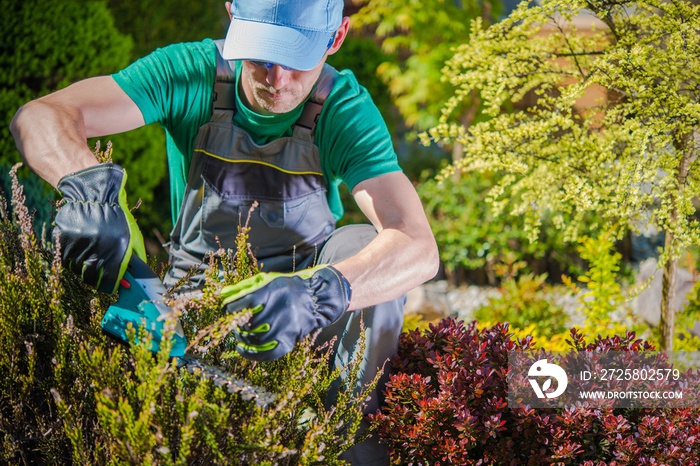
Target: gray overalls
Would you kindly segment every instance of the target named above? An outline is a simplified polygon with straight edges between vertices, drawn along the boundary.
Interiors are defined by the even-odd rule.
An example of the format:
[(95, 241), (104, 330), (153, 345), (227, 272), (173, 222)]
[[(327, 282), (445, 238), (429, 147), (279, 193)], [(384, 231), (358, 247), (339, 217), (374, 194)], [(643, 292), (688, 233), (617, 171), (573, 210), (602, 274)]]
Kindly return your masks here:
[[(259, 203), (249, 219), (251, 247), (264, 271), (288, 272), (305, 268), (316, 263), (336, 263), (355, 254), (377, 235), (376, 231), (371, 225), (355, 225), (335, 230), (335, 221), (328, 205), (319, 149), (314, 143), (313, 133), (325, 100), (333, 86), (337, 71), (325, 64), (320, 78), (290, 136), (279, 138), (259, 147), (247, 132), (232, 123), (235, 112), (235, 64), (222, 59), (220, 55), (223, 41), (217, 41), (217, 76), (215, 85), (213, 113), (211, 119), (199, 129), (188, 175), (187, 186), (180, 214), (171, 234), (170, 258), (172, 267), (164, 279), (166, 286), (173, 286), (193, 265), (200, 268), (191, 281), (194, 286), (201, 286), (206, 265), (202, 263), (205, 255), (222, 247), (234, 249), (239, 221), (245, 224), (253, 201)], [(361, 370), (361, 383), (369, 383), (376, 373), (395, 352), (403, 320), (403, 298), (359, 311), (346, 313), (338, 322), (323, 330), (317, 341), (321, 344), (337, 336), (334, 367), (345, 366), (354, 355), (355, 344), (360, 334), (360, 320), (364, 320), (367, 343)], [(352, 464), (388, 464), (384, 448), (371, 440), (350, 449), (345, 455)], [(366, 412), (375, 412), (378, 406), (379, 394), (374, 393)]]

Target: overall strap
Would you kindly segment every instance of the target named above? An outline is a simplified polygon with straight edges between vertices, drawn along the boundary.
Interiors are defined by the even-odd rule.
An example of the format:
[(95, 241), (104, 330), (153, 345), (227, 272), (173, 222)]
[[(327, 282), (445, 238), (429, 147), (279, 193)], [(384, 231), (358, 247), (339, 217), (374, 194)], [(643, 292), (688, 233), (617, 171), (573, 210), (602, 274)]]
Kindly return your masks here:
[(324, 64), (320, 75), (310, 97), (307, 101), (301, 115), (295, 124), (294, 133), (295, 136), (313, 141), (313, 137), (317, 123), (325, 102), (333, 87), (338, 73), (331, 65)]
[(235, 87), (236, 83), (235, 72), (235, 62), (223, 59), (222, 55), (224, 43), (224, 39), (214, 41), (217, 47), (216, 62), (217, 67), (216, 72), (216, 78), (214, 83), (213, 100), (213, 110), (232, 111), (231, 120), (236, 111), (235, 100)]

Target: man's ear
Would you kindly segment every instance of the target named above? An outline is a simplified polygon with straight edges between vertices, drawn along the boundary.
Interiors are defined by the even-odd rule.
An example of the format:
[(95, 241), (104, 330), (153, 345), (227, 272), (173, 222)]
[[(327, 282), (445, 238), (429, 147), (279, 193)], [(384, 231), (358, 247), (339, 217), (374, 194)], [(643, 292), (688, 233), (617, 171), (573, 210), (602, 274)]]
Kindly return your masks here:
[(346, 15), (343, 19), (338, 29), (336, 30), (335, 37), (333, 44), (328, 51), (328, 55), (331, 55), (338, 51), (347, 36), (349, 29), (349, 23), (350, 19)]
[(231, 8), (231, 3), (229, 2), (225, 2), (225, 7), (227, 12), (229, 16), (229, 19), (232, 19), (232, 15), (230, 10)]

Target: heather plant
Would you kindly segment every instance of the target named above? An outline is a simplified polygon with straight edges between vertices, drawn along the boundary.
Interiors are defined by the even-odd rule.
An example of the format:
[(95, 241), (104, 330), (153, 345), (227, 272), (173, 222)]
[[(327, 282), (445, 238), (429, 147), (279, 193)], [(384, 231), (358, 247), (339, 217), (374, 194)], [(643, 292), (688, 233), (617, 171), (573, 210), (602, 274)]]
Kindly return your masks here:
[[(453, 319), (446, 319), (424, 331), (414, 331), (402, 334), (398, 353), (392, 360), (392, 374), (386, 389), (386, 405), (373, 416), (379, 435), (389, 445), (393, 465), (463, 465), (574, 464), (592, 466), (606, 464), (625, 465), (662, 464), (698, 464), (700, 457), (700, 408), (632, 409), (587, 408), (583, 406), (552, 409), (534, 409), (526, 405), (508, 406), (508, 351), (526, 351), (546, 355), (530, 337), (514, 340), (506, 323), (479, 330), (474, 322), (468, 325)], [(642, 352), (653, 350), (652, 346), (629, 331), (622, 336), (598, 337), (588, 343), (580, 331), (572, 329), (567, 343), (572, 353)]]
[[(17, 164), (12, 171), (12, 219), (3, 196), (0, 207), (0, 333), (0, 464), (208, 464), (344, 464), (337, 456), (354, 443), (362, 416), (362, 404), (367, 392), (355, 388), (359, 367), (353, 364), (345, 369), (350, 375), (337, 391), (335, 404), (329, 403), (329, 388), (335, 384), (341, 369), (331, 370), (328, 360), (329, 346), (316, 348), (311, 338), (302, 342), (294, 351), (276, 362), (256, 363), (240, 357), (228, 332), (231, 325), (243, 323), (247, 314), (221, 316), (217, 289), (257, 272), (247, 246), (235, 251), (220, 251), (210, 257), (207, 287), (198, 295), (173, 296), (170, 302), (184, 323), (192, 352), (220, 369), (220, 376), (213, 380), (181, 367), (168, 356), (176, 320), (169, 318), (160, 352), (150, 353), (150, 336), (141, 329), (129, 329), (130, 346), (114, 342), (102, 333), (99, 324), (104, 311), (115, 298), (86, 287), (75, 275), (60, 266), (60, 247), (38, 239), (32, 228), (32, 218), (23, 203), (23, 189), (16, 177)], [(241, 228), (238, 244), (247, 244), (247, 229)]]

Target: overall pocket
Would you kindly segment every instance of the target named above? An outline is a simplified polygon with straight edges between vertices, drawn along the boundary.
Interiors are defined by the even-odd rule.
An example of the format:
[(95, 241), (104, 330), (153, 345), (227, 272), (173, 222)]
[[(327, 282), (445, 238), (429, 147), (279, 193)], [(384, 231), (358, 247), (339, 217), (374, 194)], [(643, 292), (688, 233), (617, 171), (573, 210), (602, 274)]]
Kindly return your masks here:
[[(250, 226), (249, 241), (258, 260), (286, 253), (294, 249), (304, 251), (317, 245), (333, 230), (334, 221), (327, 204), (325, 187), (317, 180), (309, 180), (309, 175), (293, 175), (286, 173), (279, 176), (274, 168), (246, 163), (232, 163), (210, 158), (204, 165), (202, 175), (204, 190), (202, 201), (201, 234), (214, 248), (218, 247), (217, 241), (223, 248), (234, 248), (239, 224)], [(259, 204), (251, 213), (250, 211), (255, 201)]]

